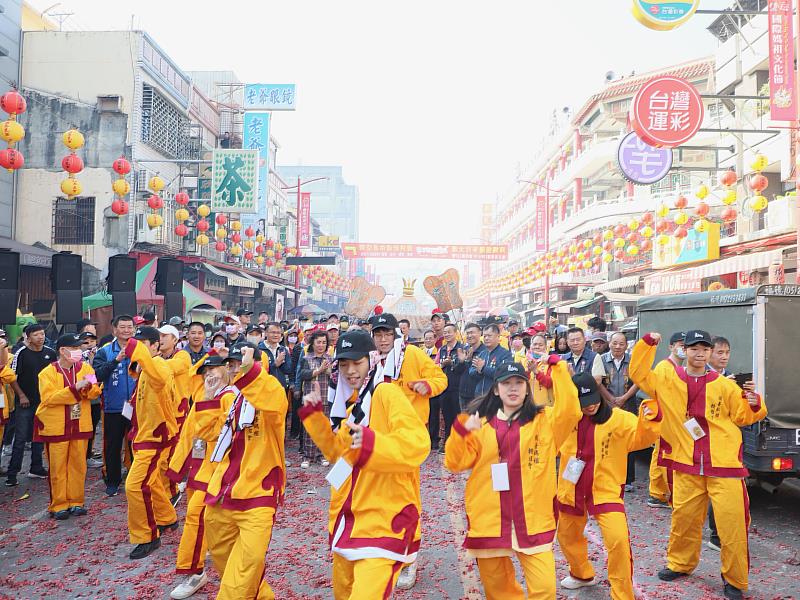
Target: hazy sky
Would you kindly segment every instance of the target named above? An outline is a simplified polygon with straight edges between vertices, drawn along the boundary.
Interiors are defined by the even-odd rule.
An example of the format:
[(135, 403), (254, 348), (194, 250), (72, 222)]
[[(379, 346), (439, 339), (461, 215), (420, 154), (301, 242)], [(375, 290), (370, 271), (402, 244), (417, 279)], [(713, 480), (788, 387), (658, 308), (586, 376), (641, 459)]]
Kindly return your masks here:
[[(515, 181), (517, 165), (529, 163), (556, 107), (579, 107), (588, 96), (602, 88), (605, 72), (641, 72), (714, 53), (717, 41), (705, 29), (714, 17), (698, 16), (682, 28), (668, 33), (650, 31), (632, 19), (629, 0), (590, 0), (547, 2), (537, 0), (485, 2), (442, 0), (392, 2), (329, 0), (227, 2), (143, 0), (131, 3), (102, 0), (65, 0), (50, 12), (72, 12), (64, 27), (84, 30), (143, 28), (186, 70), (234, 70), (243, 81), (298, 84), (298, 111), (273, 115), (273, 133), (280, 143), (279, 164), (341, 164), (347, 181), (360, 187), (362, 241), (471, 242), (478, 232), (479, 204), (492, 201)], [(410, 274), (412, 268), (381, 260), (379, 268)], [(706, 0), (704, 8), (726, 7), (730, 2)], [(53, 2), (36, 0), (32, 4), (41, 10)]]

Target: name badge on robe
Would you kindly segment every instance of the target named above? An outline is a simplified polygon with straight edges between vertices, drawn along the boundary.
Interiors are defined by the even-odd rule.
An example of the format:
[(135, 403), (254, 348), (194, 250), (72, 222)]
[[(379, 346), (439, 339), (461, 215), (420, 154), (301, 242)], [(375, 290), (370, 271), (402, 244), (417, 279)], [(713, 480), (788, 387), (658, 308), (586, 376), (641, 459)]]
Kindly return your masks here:
[(491, 470), (493, 490), (499, 492), (507, 491), (510, 490), (508, 467), (507, 463), (497, 463), (491, 465)]
[(70, 420), (76, 420), (80, 419), (81, 415), (81, 407), (80, 403), (76, 403), (71, 406), (70, 411)]
[(575, 457), (571, 457), (568, 462), (562, 475), (563, 479), (572, 483), (577, 484), (585, 467), (586, 462)]
[(191, 456), (195, 459), (204, 459), (206, 451), (206, 441), (199, 439), (195, 439), (193, 443)]
[(696, 441), (706, 436), (706, 434), (698, 422), (695, 418), (691, 418), (684, 423), (684, 426), (692, 438), (692, 439)]
[(124, 418), (131, 420), (133, 413), (133, 405), (128, 401), (126, 401), (122, 409), (121, 413)]
[(327, 474), (325, 478), (331, 485), (335, 489), (338, 491), (353, 471), (353, 467), (343, 458), (339, 458), (337, 461)]

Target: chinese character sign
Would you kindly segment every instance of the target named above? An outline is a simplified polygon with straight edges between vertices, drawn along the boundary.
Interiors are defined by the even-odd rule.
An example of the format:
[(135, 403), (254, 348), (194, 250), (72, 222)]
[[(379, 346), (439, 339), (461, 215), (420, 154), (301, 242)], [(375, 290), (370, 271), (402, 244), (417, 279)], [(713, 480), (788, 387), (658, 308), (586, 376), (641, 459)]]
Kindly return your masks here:
[(793, 11), (793, 3), (789, 0), (773, 0), (768, 3), (769, 33), (769, 63), (770, 107), (771, 118), (775, 120), (792, 121), (796, 118), (796, 107), (797, 97), (795, 85), (794, 64)]
[(341, 242), (342, 256), (347, 259), (366, 258), (381, 258), (452, 259), (490, 261), (504, 261), (508, 259), (508, 247), (504, 245), (450, 245), (428, 244), (390, 244)]
[(536, 217), (535, 227), (536, 249), (538, 251), (546, 251), (548, 219), (548, 213), (547, 200), (545, 196), (537, 196), (535, 210), (536, 208), (535, 219)]
[(633, 0), (632, 12), (635, 18), (648, 28), (661, 31), (671, 30), (683, 24), (691, 18), (699, 6), (700, 0)]
[(299, 215), (298, 214), (299, 224), (299, 236), (298, 245), (302, 248), (311, 248), (311, 242), (310, 209), (310, 200), (311, 194), (306, 192), (301, 193)]
[(269, 159), (270, 113), (264, 112), (245, 112), (243, 120), (243, 148), (247, 150), (255, 150), (259, 151), (258, 183), (258, 207), (264, 207), (265, 212), (267, 206)]
[(655, 147), (673, 148), (685, 143), (697, 133), (703, 121), (704, 108), (701, 96), (694, 86), (681, 78), (669, 76), (662, 76), (650, 80), (637, 92), (631, 104), (630, 119), (632, 128), (645, 143)]
[(213, 151), (212, 166), (211, 197), (211, 208), (212, 212), (239, 213), (255, 213), (258, 209), (257, 199), (258, 187), (258, 170), (259, 154), (257, 150), (231, 149), (217, 149)]
[(424, 286), (429, 295), (436, 301), (438, 309), (444, 312), (448, 312), (454, 309), (463, 307), (463, 301), (459, 293), (460, 281), (458, 270), (450, 268), (441, 275), (425, 277)]
[(244, 110), (266, 110), (275, 111), (280, 110), (291, 111), (295, 110), (296, 93), (295, 88), (295, 84), (245, 84), (243, 103), (244, 101)]
[(618, 147), (617, 157), (620, 169), (624, 177), (635, 184), (644, 185), (649, 185), (661, 180), (668, 174), (673, 162), (673, 157), (671, 148), (656, 148), (642, 141), (635, 132), (631, 132), (622, 139)]

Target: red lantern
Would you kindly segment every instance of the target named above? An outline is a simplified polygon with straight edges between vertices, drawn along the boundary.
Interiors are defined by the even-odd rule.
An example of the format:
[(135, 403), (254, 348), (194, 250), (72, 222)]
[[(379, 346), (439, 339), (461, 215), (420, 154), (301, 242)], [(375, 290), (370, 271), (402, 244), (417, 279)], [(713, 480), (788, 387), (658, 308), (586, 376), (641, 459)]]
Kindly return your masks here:
[(174, 228), (174, 230), (175, 234), (180, 237), (184, 237), (189, 234), (188, 233), (188, 228), (185, 224), (181, 223)]
[(594, 235), (593, 240), (593, 245), (598, 246), (602, 244), (602, 233), (598, 233)]
[(80, 172), (84, 169), (84, 162), (77, 154), (71, 153), (62, 159), (62, 168), (67, 172), (71, 174), (76, 174)]
[(244, 258), (249, 261), (253, 260), (254, 256), (252, 252), (248, 251), (244, 253)]
[(641, 244), (641, 251), (646, 252), (650, 251), (652, 248), (652, 240), (650, 239), (644, 239)]
[(634, 231), (631, 231), (626, 237), (627, 241), (632, 244), (634, 244), (638, 241), (640, 237), (638, 233)]
[(683, 209), (687, 207), (688, 205), (688, 200), (685, 196), (681, 195), (676, 199), (675, 204), (675, 208), (678, 209)]
[(669, 222), (665, 220), (661, 220), (656, 223), (656, 231), (659, 233), (663, 233), (667, 231), (669, 227)]
[(614, 229), (614, 233), (616, 237), (622, 237), (625, 233), (627, 229), (627, 227), (626, 226), (622, 224), (618, 224)]
[(264, 252), (264, 247), (260, 244), (255, 247), (255, 251), (257, 255), (262, 255)]
[(704, 217), (707, 216), (710, 210), (710, 206), (704, 202), (700, 202), (695, 209), (695, 214), (700, 217)]
[(625, 251), (622, 249), (617, 249), (614, 254), (615, 258), (619, 261), (622, 261), (625, 257)]
[(129, 210), (128, 202), (122, 199), (117, 199), (112, 202), (111, 207), (111, 211), (120, 216), (128, 214)]
[(130, 162), (125, 159), (124, 157), (120, 157), (113, 162), (112, 168), (118, 175), (123, 176), (127, 174), (131, 171), (131, 167)]
[(13, 171), (20, 168), (24, 165), (24, 157), (21, 152), (13, 148), (9, 148), (0, 150), (0, 166), (10, 171)]
[(235, 244), (239, 244), (241, 241), (241, 236), (238, 232), (234, 232), (231, 236), (231, 242)]
[(0, 107), (3, 111), (12, 115), (23, 113), (25, 112), (27, 107), (25, 98), (15, 90), (11, 90), (0, 96)]
[(726, 223), (730, 223), (736, 221), (737, 217), (737, 212), (735, 208), (728, 207), (722, 211), (721, 216), (722, 220)]
[(197, 230), (201, 232), (205, 232), (209, 230), (210, 226), (209, 222), (205, 219), (201, 219), (197, 221), (196, 226)]
[(641, 222), (645, 225), (652, 226), (654, 222), (654, 217), (653, 213), (648, 212), (644, 214), (643, 214), (641, 218)]
[(769, 183), (767, 177), (760, 173), (758, 173), (750, 178), (749, 185), (752, 190), (759, 193), (768, 187)]
[(265, 260), (265, 264), (267, 267), (271, 267), (274, 265), (274, 261), (272, 259), (268, 258)]
[(226, 242), (219, 241), (215, 243), (215, 249), (219, 252), (224, 252), (228, 246), (224, 243)]
[(148, 199), (147, 203), (149, 207), (153, 210), (160, 210), (163, 206), (163, 201), (161, 197), (153, 193)]
[(680, 226), (675, 230), (674, 235), (675, 237), (680, 238), (685, 238), (688, 234), (688, 232), (686, 228), (682, 226)]
[(188, 204), (190, 200), (189, 195), (185, 192), (179, 192), (175, 194), (174, 199), (177, 204), (184, 206)]
[(219, 225), (224, 226), (227, 222), (227, 217), (223, 214), (217, 214), (215, 218), (216, 223)]
[(613, 242), (609, 240), (603, 243), (603, 250), (607, 252), (611, 252), (613, 249)]
[(252, 226), (249, 226), (245, 231), (245, 235), (248, 237), (254, 237), (255, 233), (255, 231)]
[(720, 176), (720, 181), (724, 186), (729, 187), (734, 185), (737, 183), (738, 179), (737, 173), (733, 170), (729, 170), (725, 172)]

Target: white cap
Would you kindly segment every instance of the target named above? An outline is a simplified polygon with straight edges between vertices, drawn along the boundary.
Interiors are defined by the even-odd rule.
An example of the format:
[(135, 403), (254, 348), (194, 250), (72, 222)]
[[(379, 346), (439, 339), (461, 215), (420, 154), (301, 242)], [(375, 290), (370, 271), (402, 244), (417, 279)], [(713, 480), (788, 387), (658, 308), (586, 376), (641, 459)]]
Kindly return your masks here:
[(308, 323), (303, 326), (303, 331), (305, 332), (315, 328), (315, 325), (312, 323)]
[(169, 334), (173, 335), (176, 339), (180, 339), (180, 334), (176, 327), (169, 325), (164, 325), (158, 329), (159, 333), (164, 334)]

